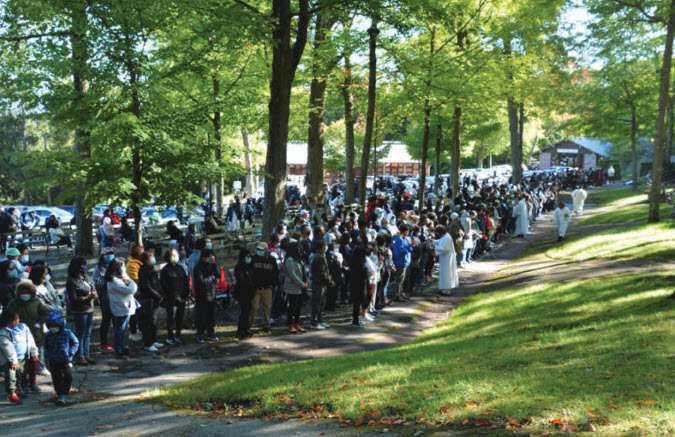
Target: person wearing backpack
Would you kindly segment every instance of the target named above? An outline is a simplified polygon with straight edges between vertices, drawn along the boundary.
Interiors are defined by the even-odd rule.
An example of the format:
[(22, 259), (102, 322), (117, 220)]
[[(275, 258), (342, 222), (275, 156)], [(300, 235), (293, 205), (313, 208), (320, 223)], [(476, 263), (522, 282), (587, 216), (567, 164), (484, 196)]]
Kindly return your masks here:
[(65, 328), (65, 322), (59, 312), (51, 312), (47, 317), (46, 323), (48, 330), (44, 342), (45, 359), (51, 372), (52, 381), (57, 397), (57, 405), (62, 406), (66, 405), (68, 395), (72, 385), (72, 362), (79, 347), (79, 343), (77, 337), (69, 330)]

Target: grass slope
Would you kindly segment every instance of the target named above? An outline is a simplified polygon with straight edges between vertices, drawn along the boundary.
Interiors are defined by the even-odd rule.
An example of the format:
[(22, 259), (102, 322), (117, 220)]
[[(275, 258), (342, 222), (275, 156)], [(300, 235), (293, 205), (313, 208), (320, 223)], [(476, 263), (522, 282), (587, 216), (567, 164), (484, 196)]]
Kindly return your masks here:
[(334, 415), (355, 421), (394, 418), (459, 425), (465, 423), (509, 427), (508, 422), (521, 424), (532, 433), (552, 428), (551, 421), (573, 423), (586, 431), (592, 423), (605, 435), (658, 434), (675, 431), (675, 413), (673, 401), (675, 342), (675, 302), (665, 299), (673, 290), (666, 276), (647, 274), (561, 284), (543, 281), (540, 285), (475, 295), (455, 311), (450, 318), (411, 343), (385, 350), (326, 359), (247, 367), (220, 374), (212, 374), (181, 385), (160, 389), (150, 395), (161, 403), (178, 407), (207, 402), (223, 403), (237, 412), (241, 404), (243, 415), (295, 414), (299, 411)]
[(632, 187), (625, 187), (621, 188), (600, 190), (590, 193), (586, 203), (591, 203), (597, 206), (622, 206), (648, 202), (648, 198), (646, 194), (644, 194), (645, 188), (643, 187), (639, 187), (637, 192), (633, 192)]
[[(577, 224), (584, 225), (618, 223), (627, 223), (647, 220), (649, 211), (649, 205), (645, 204), (639, 204), (637, 205), (629, 205), (619, 206), (615, 209), (610, 211), (595, 214), (591, 216), (583, 218)], [(670, 218), (673, 212), (673, 207), (668, 204), (660, 204), (659, 215), (662, 218)]]
[(602, 231), (570, 240), (555, 246), (547, 251), (546, 255), (552, 259), (561, 260), (587, 261), (595, 259), (659, 258), (675, 258), (675, 222), (670, 220), (658, 223), (628, 226), (624, 226)]

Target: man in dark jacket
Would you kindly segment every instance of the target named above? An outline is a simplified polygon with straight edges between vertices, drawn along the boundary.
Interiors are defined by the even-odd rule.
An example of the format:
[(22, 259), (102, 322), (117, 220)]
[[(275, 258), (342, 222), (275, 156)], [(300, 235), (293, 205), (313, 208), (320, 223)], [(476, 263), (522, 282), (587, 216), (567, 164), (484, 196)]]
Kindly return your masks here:
[(155, 312), (163, 298), (159, 281), (158, 275), (154, 268), (156, 263), (153, 252), (146, 251), (141, 254), (141, 258), (142, 265), (139, 270), (138, 277), (138, 293), (141, 306), (136, 313), (139, 326), (142, 332), (144, 346), (146, 351), (155, 352), (164, 345), (157, 342), (157, 332)]
[(209, 249), (202, 249), (200, 256), (200, 261), (195, 267), (194, 271), (195, 305), (197, 320), (197, 324), (196, 343), (204, 343), (203, 335), (206, 330), (208, 336), (206, 340), (213, 341), (218, 341), (218, 337), (215, 336), (215, 327), (214, 315), (216, 295), (216, 287), (219, 277), (219, 269), (215, 262), (215, 258)]
[(329, 326), (323, 322), (323, 314), (326, 298), (326, 288), (336, 286), (331, 278), (325, 254), (327, 246), (325, 240), (321, 240), (317, 242), (315, 251), (311, 257), (310, 266), (310, 272), (312, 295), (312, 314), (311, 322), (313, 327), (320, 330), (325, 329)]
[(255, 293), (252, 301), (249, 322), (249, 326), (253, 326), (258, 308), (261, 302), (263, 307), (263, 316), (262, 331), (269, 331), (272, 290), (275, 286), (279, 285), (279, 270), (277, 260), (270, 255), (267, 245), (261, 241), (256, 247), (256, 252), (252, 260), (253, 268), (253, 281), (255, 289)]

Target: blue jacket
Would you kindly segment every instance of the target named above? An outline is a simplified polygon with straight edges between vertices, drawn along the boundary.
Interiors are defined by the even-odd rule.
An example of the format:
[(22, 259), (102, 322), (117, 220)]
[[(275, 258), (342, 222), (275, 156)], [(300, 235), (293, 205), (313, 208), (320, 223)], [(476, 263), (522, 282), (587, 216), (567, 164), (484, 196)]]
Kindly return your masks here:
[(68, 363), (72, 361), (78, 349), (79, 342), (75, 335), (69, 330), (65, 328), (65, 322), (60, 314), (56, 312), (52, 312), (47, 316), (46, 325), (51, 325), (56, 324), (61, 328), (59, 332), (55, 334), (50, 331), (47, 333), (44, 342), (44, 356), (46, 360), (56, 363)]
[(404, 237), (400, 234), (398, 234), (393, 237), (393, 259), (395, 267), (407, 267), (410, 265), (411, 261), (412, 244)]

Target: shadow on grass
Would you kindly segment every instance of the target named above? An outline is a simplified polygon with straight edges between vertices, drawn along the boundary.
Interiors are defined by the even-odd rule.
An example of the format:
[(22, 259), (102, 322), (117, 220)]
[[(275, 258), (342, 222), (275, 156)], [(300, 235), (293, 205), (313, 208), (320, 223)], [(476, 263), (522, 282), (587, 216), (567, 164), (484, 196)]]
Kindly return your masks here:
[[(395, 416), (410, 419), (444, 420), (450, 413), (455, 419), (484, 417), (498, 423), (506, 417), (537, 417), (547, 424), (549, 415), (560, 415), (565, 408), (570, 419), (580, 423), (588, 421), (587, 408), (603, 409), (619, 433), (659, 412), (641, 411), (638, 421), (635, 400), (654, 399), (672, 412), (671, 390), (675, 377), (669, 370), (675, 354), (674, 302), (664, 299), (671, 291), (669, 275), (646, 274), (556, 284), (546, 283), (473, 296), (448, 319), (413, 342), (390, 349), (327, 359), (257, 366), (209, 376), (156, 393), (156, 400), (174, 405), (208, 401), (225, 403), (236, 408), (238, 403), (246, 403), (248, 413), (260, 415), (317, 408), (338, 413), (345, 418)], [(619, 405), (618, 411), (605, 411), (609, 403)]]

